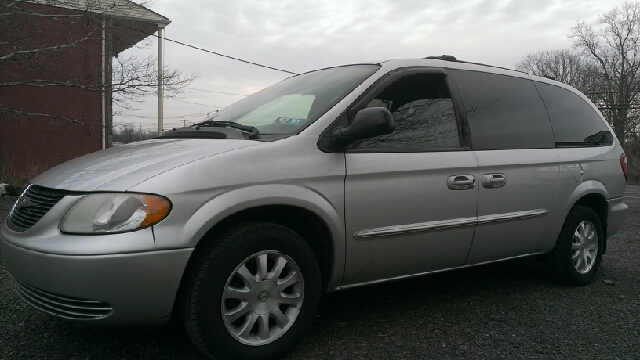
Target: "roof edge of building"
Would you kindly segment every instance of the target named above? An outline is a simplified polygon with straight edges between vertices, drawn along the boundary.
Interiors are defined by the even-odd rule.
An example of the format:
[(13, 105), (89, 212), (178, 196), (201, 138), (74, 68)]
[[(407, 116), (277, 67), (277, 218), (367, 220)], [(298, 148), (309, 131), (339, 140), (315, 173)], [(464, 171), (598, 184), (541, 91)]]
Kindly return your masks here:
[(27, 0), (28, 2), (36, 4), (64, 8), (101, 14), (111, 17), (118, 18), (123, 18), (137, 21), (153, 23), (165, 26), (172, 22), (170, 19), (151, 10), (141, 5), (128, 0)]

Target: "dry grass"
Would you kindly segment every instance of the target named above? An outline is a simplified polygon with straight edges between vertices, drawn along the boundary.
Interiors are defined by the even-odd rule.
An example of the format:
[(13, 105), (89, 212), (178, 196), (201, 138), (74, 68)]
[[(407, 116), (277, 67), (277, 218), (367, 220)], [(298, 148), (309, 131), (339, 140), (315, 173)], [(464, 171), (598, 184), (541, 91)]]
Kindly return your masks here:
[(15, 158), (14, 154), (6, 152), (0, 152), (0, 183), (4, 183), (17, 186), (24, 188), (29, 184), (32, 179), (52, 167), (51, 164), (42, 163), (39, 159), (29, 156), (25, 164), (19, 164), (27, 166), (16, 166), (18, 160)]
[(46, 170), (48, 167), (42, 166), (35, 165), (37, 166), (30, 166), (28, 173), (19, 172), (14, 169), (10, 166), (0, 166), (0, 183), (4, 183), (18, 186), (23, 188), (27, 186), (30, 182), (30, 180)]

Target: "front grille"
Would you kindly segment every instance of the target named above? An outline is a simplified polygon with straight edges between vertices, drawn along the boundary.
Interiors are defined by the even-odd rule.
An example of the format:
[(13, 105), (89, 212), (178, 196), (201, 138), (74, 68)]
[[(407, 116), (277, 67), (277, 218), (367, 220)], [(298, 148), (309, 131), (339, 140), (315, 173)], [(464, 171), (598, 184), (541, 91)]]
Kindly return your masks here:
[(25, 284), (16, 280), (16, 288), (21, 297), (28, 303), (38, 309), (48, 314), (67, 319), (76, 320), (94, 320), (106, 317), (112, 312), (112, 307), (108, 304), (103, 302), (65, 297), (47, 292)]
[(52, 189), (34, 185), (30, 185), (22, 194), (18, 199), (7, 219), (7, 226), (11, 229), (17, 232), (24, 232), (32, 226), (38, 221), (59, 201), (70, 192), (63, 190)]

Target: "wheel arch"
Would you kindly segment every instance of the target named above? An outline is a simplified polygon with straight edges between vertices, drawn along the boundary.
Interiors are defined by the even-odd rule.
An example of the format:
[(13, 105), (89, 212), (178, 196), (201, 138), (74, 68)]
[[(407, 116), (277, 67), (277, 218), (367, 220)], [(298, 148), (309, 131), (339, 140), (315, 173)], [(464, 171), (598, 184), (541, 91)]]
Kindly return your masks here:
[(606, 250), (606, 231), (608, 215), (608, 205), (607, 201), (610, 197), (607, 189), (604, 184), (596, 180), (587, 180), (577, 185), (568, 196), (561, 197), (561, 202), (555, 207), (554, 214), (549, 224), (544, 238), (540, 243), (537, 250), (542, 253), (546, 253), (552, 251), (556, 244), (557, 240), (563, 225), (572, 208), (576, 205), (581, 205), (586, 206), (594, 210), (598, 216), (602, 224), (604, 234), (603, 238), (603, 251)]
[(593, 180), (581, 183), (573, 192), (570, 198), (572, 201), (569, 202), (570, 206), (565, 211), (566, 217), (573, 206), (580, 205), (591, 208), (598, 216), (602, 225), (603, 235), (603, 255), (606, 251), (606, 242), (608, 211), (608, 206), (607, 199), (609, 198), (609, 194), (604, 184), (598, 181)]
[(214, 238), (215, 234), (222, 233), (231, 228), (240, 224), (257, 221), (264, 221), (283, 226), (295, 232), (303, 238), (313, 250), (321, 270), (322, 282), (323, 289), (327, 288), (332, 271), (334, 260), (333, 240), (329, 229), (326, 224), (318, 215), (311, 211), (304, 208), (290, 205), (263, 205), (242, 210), (230, 215), (219, 222), (206, 232), (202, 239), (196, 247), (196, 251), (201, 247), (206, 240)]
[(575, 205), (580, 205), (588, 207), (592, 209), (597, 214), (602, 226), (603, 238), (603, 249), (602, 254), (606, 253), (607, 237), (606, 239), (607, 229), (608, 205), (606, 199), (602, 194), (596, 193), (590, 193), (584, 195), (573, 204)]
[(214, 235), (240, 223), (252, 221), (266, 221), (286, 227), (297, 233), (308, 242), (315, 254), (320, 265), (324, 291), (338, 287), (342, 278), (345, 258), (344, 229), (342, 222), (341, 209), (337, 209), (324, 197), (309, 189), (291, 185), (257, 185), (228, 192), (214, 198), (202, 206), (187, 222), (184, 227), (184, 235), (192, 239), (192, 244), (195, 248), (194, 255), (205, 242), (214, 238)]

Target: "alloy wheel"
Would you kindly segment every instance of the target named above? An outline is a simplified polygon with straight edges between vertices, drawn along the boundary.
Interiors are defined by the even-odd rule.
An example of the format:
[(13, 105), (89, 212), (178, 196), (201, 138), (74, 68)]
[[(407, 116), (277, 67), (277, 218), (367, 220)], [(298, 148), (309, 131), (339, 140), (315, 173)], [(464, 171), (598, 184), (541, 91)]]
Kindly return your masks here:
[(294, 261), (286, 255), (272, 250), (259, 252), (248, 257), (237, 266), (228, 279), (223, 290), (222, 301), (222, 316), (226, 328), (235, 339), (244, 344), (254, 346), (266, 345), (276, 340), (284, 334), (293, 324), (300, 311), (304, 298), (304, 284), (300, 269)]
[(598, 235), (595, 226), (592, 222), (585, 220), (578, 225), (573, 236), (572, 247), (572, 259), (575, 269), (581, 274), (586, 274), (591, 270), (596, 260), (598, 253)]

